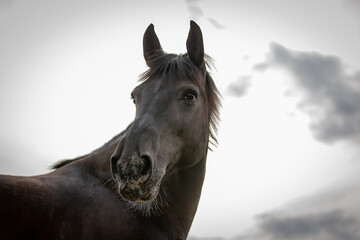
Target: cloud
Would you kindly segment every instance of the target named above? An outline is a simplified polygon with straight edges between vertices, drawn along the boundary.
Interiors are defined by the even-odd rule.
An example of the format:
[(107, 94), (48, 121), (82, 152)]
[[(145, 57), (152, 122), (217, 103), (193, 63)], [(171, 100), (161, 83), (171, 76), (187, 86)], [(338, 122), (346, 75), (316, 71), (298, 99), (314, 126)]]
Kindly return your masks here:
[[(202, 10), (199, 5), (199, 2), (202, 0), (185, 0), (186, 5), (188, 10), (190, 19), (194, 20), (196, 21), (205, 16)], [(212, 26), (220, 30), (226, 28), (226, 26), (222, 24), (218, 21), (215, 19), (211, 17), (207, 17), (207, 19)]]
[(334, 186), (327, 190), (318, 192), (314, 195), (300, 198), (293, 202), (268, 212), (266, 212), (255, 217), (256, 225), (247, 232), (240, 236), (239, 239), (254, 240), (356, 240), (360, 239), (360, 206), (358, 205), (360, 194), (358, 190), (360, 185), (357, 179), (348, 179), (340, 185)]
[(198, 4), (199, 0), (185, 0), (186, 5), (188, 10), (190, 19), (197, 20), (202, 17), (203, 17), (203, 13), (201, 9)]
[(316, 138), (326, 143), (330, 143), (342, 140), (346, 140), (360, 142), (360, 71), (349, 73), (344, 65), (339, 58), (332, 56), (328, 56), (313, 52), (301, 52), (288, 49), (277, 43), (272, 43), (270, 47), (270, 52), (265, 62), (260, 63), (255, 66), (255, 70), (262, 71), (275, 67), (279, 67), (288, 71), (294, 78), (296, 86), (302, 93), (302, 99), (298, 105), (300, 109), (310, 115), (311, 119), (311, 128)]
[(227, 93), (233, 96), (238, 97), (242, 97), (246, 95), (248, 91), (248, 90), (251, 86), (251, 82), (250, 81), (251, 77), (249, 76), (242, 76), (238, 78), (238, 80), (233, 82), (229, 85), (227, 89)]
[(360, 13), (360, 1), (356, 0), (339, 0), (344, 3), (344, 8), (350, 12), (354, 13), (355, 16), (359, 17)]
[(223, 25), (216, 20), (212, 18), (208, 18), (208, 21), (216, 28), (220, 30), (221, 29), (225, 29), (226, 27), (227, 26)]
[(278, 214), (266, 214), (259, 217), (260, 225), (259, 223), (260, 235), (265, 236), (270, 239), (283, 240), (299, 239), (304, 240), (316, 239), (317, 240), (337, 240), (341, 239), (346, 240), (356, 240), (360, 239), (360, 232), (357, 227), (360, 226), (360, 220), (352, 216), (349, 216), (341, 210), (334, 210), (332, 211), (314, 214), (307, 214), (296, 216), (289, 216)]
[(2, 10), (2, 8), (7, 8), (13, 6), (13, 5), (15, 1), (16, 0), (1, 0), (0, 3), (0, 10)]
[(225, 240), (224, 238), (218, 237), (202, 237), (198, 238), (200, 237), (189, 236), (188, 240)]
[(190, 18), (194, 20), (198, 20), (199, 18), (203, 16), (203, 12), (202, 11), (199, 7), (191, 4), (188, 4), (187, 8), (190, 14)]
[(343, 179), (336, 183), (332, 183), (329, 187), (309, 195), (300, 197), (288, 203), (274, 209), (262, 213), (254, 217), (255, 219), (254, 225), (239, 235), (229, 238), (202, 238), (188, 237), (192, 240), (290, 240), (360, 240), (360, 207), (359, 203), (360, 195), (360, 184), (357, 173), (360, 167), (360, 163), (355, 163), (353, 167), (355, 173), (345, 179)]

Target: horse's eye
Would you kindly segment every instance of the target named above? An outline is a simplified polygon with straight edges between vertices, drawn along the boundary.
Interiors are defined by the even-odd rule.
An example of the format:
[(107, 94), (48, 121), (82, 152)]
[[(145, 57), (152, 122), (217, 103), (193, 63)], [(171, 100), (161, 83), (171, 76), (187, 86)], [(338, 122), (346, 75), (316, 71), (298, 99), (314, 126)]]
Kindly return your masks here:
[(185, 100), (192, 102), (196, 100), (197, 98), (197, 94), (194, 92), (188, 92), (184, 97)]

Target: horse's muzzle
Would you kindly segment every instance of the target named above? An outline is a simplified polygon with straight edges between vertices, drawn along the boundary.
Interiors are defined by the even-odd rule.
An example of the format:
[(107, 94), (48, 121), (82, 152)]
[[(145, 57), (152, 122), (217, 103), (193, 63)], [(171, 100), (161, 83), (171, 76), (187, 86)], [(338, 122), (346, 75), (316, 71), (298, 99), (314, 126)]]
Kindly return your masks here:
[(158, 192), (158, 187), (157, 181), (153, 181), (152, 176), (152, 163), (150, 157), (146, 156), (140, 156), (136, 152), (133, 155), (127, 158), (118, 158), (114, 155), (111, 159), (111, 167), (113, 178), (118, 184), (119, 190), (120, 195), (124, 198), (128, 200), (135, 201), (149, 201), (155, 198)]

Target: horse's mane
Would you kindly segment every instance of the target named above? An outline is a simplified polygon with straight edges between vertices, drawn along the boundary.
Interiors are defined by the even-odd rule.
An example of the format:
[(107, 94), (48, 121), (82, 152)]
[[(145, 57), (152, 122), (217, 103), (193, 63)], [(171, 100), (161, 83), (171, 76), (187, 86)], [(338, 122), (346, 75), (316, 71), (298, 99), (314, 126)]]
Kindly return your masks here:
[(104, 144), (100, 147), (87, 154), (71, 159), (60, 160), (51, 166), (50, 169), (57, 169), (69, 164), (73, 162), (87, 157), (98, 152), (99, 151), (107, 148), (114, 143), (119, 141), (125, 135), (129, 128), (132, 124), (130, 124), (125, 130), (120, 133), (116, 135), (110, 140)]
[[(164, 54), (162, 51), (161, 54), (157, 53), (152, 57), (152, 67), (141, 75), (139, 81), (145, 81), (156, 78), (161, 77), (163, 82), (170, 79), (189, 79), (196, 83), (196, 78), (198, 69), (190, 60), (187, 54), (175, 55), (177, 54)], [(209, 109), (208, 110), (208, 118), (210, 129), (209, 136), (210, 134), (210, 143), (216, 146), (218, 142), (217, 141), (216, 135), (218, 127), (219, 117), (219, 109), (221, 105), (220, 100), (220, 94), (209, 72), (206, 70), (206, 92)], [(61, 160), (51, 166), (51, 169), (57, 169), (75, 161), (85, 158), (111, 145), (125, 135), (131, 124), (119, 134), (115, 136), (109, 141), (99, 148), (85, 155), (73, 159)], [(210, 69), (213, 65), (213, 59), (209, 56), (205, 54), (205, 66)]]
[[(189, 58), (188, 54), (168, 54), (161, 51), (157, 51), (151, 58), (151, 68), (142, 74), (141, 73), (139, 81), (143, 82), (148, 80), (155, 79), (160, 77), (162, 81), (166, 81), (172, 79), (189, 79), (195, 83), (197, 82), (197, 76), (198, 68), (193, 64)], [(210, 129), (210, 142), (216, 146), (218, 142), (217, 141), (216, 135), (218, 127), (218, 123), (220, 119), (219, 113), (219, 109), (221, 105), (220, 100), (221, 95), (214, 82), (209, 72), (206, 70), (206, 85), (205, 87), (209, 109), (208, 110), (208, 118)], [(214, 60), (209, 56), (205, 54), (204, 56), (205, 64), (205, 71), (207, 66), (211, 70), (214, 64)]]

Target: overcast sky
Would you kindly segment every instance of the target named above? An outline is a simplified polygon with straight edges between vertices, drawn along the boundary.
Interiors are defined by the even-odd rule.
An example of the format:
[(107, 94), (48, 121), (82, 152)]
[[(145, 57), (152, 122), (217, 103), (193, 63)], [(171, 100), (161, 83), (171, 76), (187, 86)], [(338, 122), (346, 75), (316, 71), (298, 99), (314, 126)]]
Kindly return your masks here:
[(58, 1), (50, 0), (0, 0), (0, 173), (16, 175), (33, 175), (47, 173), (49, 166), (58, 160), (82, 155), (98, 147), (125, 128), (133, 119), (134, 111), (130, 95), (140, 74), (147, 69), (142, 54), (142, 36), (147, 26), (153, 22), (164, 51), (183, 54), (191, 18), (202, 27), (206, 52), (216, 60), (212, 74), (223, 96), (219, 134), (219, 146), (209, 153), (206, 179), (198, 211), (190, 233), (192, 239), (286, 240), (360, 240), (360, 206), (359, 179), (360, 163), (360, 2), (356, 0), (277, 0), (219, 1), (211, 0), (157, 1), (73, 0)]

